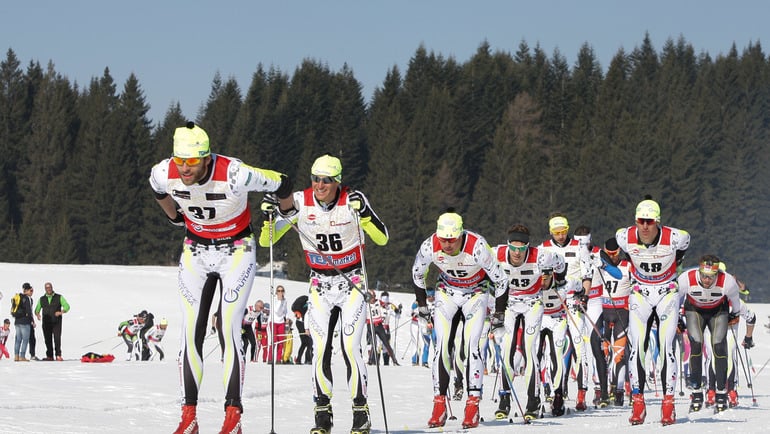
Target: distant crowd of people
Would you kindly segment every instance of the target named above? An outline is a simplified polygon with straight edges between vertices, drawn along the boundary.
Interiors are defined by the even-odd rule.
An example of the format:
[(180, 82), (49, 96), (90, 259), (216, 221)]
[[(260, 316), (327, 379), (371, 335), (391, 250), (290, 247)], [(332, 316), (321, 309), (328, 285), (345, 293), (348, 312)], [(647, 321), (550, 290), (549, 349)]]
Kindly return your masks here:
[[(34, 296), (34, 287), (26, 281), (22, 286), (22, 291), (13, 296), (11, 302), (11, 315), (14, 320), (14, 330), (15, 334), (14, 347), (14, 361), (18, 362), (39, 361), (63, 361), (61, 344), (62, 328), (62, 318), (70, 309), (70, 305), (62, 295), (54, 292), (52, 282), (45, 282), (44, 287), (45, 293), (35, 301)], [(11, 319), (5, 318), (0, 333), (0, 360), (4, 357), (10, 358), (10, 354), (6, 346), (11, 330)], [(46, 349), (45, 357), (39, 358), (36, 353), (37, 340), (36, 333), (39, 325), (42, 331)]]

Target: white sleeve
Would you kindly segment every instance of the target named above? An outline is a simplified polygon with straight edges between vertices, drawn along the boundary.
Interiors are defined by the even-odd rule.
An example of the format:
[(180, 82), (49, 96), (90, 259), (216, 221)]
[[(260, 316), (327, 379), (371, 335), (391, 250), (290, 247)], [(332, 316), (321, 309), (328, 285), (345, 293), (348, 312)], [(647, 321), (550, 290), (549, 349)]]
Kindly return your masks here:
[(426, 289), (425, 277), (426, 277), (429, 267), (432, 261), (432, 248), (431, 239), (429, 236), (421, 245), (415, 258), (412, 270), (413, 278), (413, 282), (418, 288)]
[(228, 167), (228, 180), (234, 193), (243, 193), (252, 191), (263, 192), (275, 192), (281, 185), (281, 175), (279, 172), (253, 167), (248, 165), (237, 159), (233, 158)]

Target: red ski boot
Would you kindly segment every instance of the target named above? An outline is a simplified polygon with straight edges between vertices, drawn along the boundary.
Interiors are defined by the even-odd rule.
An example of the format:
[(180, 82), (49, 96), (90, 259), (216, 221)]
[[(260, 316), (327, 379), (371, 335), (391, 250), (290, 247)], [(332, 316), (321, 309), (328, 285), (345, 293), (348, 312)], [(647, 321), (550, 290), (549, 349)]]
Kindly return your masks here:
[(583, 389), (579, 389), (578, 392), (577, 396), (575, 409), (578, 411), (584, 411), (588, 408), (587, 407), (585, 400), (587, 390)]
[(446, 395), (438, 395), (434, 397), (434, 404), (433, 411), (431, 417), (428, 422), (428, 426), (431, 428), (438, 427), (442, 427), (446, 424), (447, 416)]
[(182, 405), (182, 419), (179, 425), (174, 432), (174, 434), (198, 434), (199, 431), (198, 426), (196, 414), (196, 405)]
[(233, 406), (227, 406), (226, 409), (224, 422), (219, 434), (242, 434), (241, 419), (241, 411), (239, 407)]
[(676, 418), (674, 402), (674, 395), (664, 395), (664, 397), (661, 408), (661, 424), (664, 426), (671, 425), (676, 422)]
[(646, 416), (646, 408), (644, 400), (643, 394), (637, 393), (632, 395), (632, 415), (629, 419), (629, 421), (632, 425), (636, 425), (643, 424)]
[(462, 425), (464, 429), (477, 427), (479, 423), (479, 406), (480, 396), (469, 396), (466, 402), (465, 412), (465, 416)]

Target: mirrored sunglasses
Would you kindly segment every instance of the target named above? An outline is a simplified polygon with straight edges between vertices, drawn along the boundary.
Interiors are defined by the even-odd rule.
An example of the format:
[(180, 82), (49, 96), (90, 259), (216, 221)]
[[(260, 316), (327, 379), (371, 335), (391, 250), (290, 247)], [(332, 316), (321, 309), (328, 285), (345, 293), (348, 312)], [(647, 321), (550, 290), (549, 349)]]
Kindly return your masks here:
[(441, 242), (448, 243), (452, 243), (456, 242), (459, 238), (460, 237), (448, 238), (444, 238), (438, 237), (438, 240)]
[(637, 218), (636, 221), (637, 224), (642, 225), (652, 225), (656, 224), (656, 220), (655, 219), (647, 218)]
[(185, 158), (173, 156), (172, 159), (174, 163), (181, 166), (182, 165), (186, 164), (189, 166), (195, 166), (200, 164), (203, 160), (203, 158), (196, 157), (190, 158)]
[(325, 184), (331, 184), (335, 182), (336, 182), (332, 177), (326, 176), (311, 175), (311, 181), (314, 182), (319, 182)]
[(551, 233), (552, 234), (556, 236), (562, 235), (566, 235), (568, 231), (568, 228), (563, 228), (565, 229), (556, 230), (552, 230)]
[(514, 252), (521, 253), (525, 252), (528, 248), (530, 244), (525, 244), (521, 246), (516, 246), (510, 243), (508, 245), (509, 249), (513, 251)]

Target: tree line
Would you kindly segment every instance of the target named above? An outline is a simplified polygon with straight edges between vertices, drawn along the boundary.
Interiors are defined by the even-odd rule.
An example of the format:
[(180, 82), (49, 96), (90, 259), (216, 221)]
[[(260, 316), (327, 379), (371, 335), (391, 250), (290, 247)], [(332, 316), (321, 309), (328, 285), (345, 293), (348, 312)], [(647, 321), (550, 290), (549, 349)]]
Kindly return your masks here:
[[(661, 204), (663, 224), (687, 230), (693, 236), (684, 266), (694, 266), (701, 254), (717, 254), (752, 290), (752, 301), (768, 301), (768, 250), (761, 234), (770, 221), (768, 147), (770, 132), (770, 62), (758, 42), (716, 57), (696, 51), (684, 38), (668, 40), (658, 52), (647, 35), (633, 51), (618, 50), (604, 72), (588, 42), (582, 46), (572, 67), (557, 49), (551, 55), (522, 41), (514, 52), (494, 51), (483, 41), (471, 58), (463, 62), (419, 46), (403, 72), (394, 65), (366, 104), (361, 85), (347, 65), (335, 72), (319, 61), (306, 59), (291, 74), (259, 65), (245, 91), (235, 80), (214, 76), (209, 95), (194, 121), (208, 131), (213, 152), (237, 157), (252, 165), (281, 171), (293, 177), (296, 191), (309, 186), (309, 169), (316, 157), (328, 151), (343, 161), (343, 182), (364, 191), (391, 233), (389, 245), (365, 250), (369, 281), (411, 289), (411, 265), (419, 244), (434, 231), (436, 218), (450, 206), (464, 216), (465, 227), (483, 234), (492, 245), (505, 242), (506, 230), (516, 222), (528, 225), (535, 241), (547, 238), (547, 217), (556, 210), (566, 214), (573, 229), (582, 224), (591, 227), (595, 244), (601, 244), (620, 227), (633, 224), (635, 205), (648, 194)], [(155, 202), (147, 181), (152, 165), (170, 155), (173, 131), (187, 121), (178, 104), (171, 104), (161, 122), (151, 123), (140, 81), (132, 73), (119, 91), (107, 68), (84, 86), (72, 82), (49, 62), (45, 68), (33, 60), (24, 67), (11, 48), (0, 65), (0, 238), (4, 240), (0, 260), (5, 262), (146, 265), (169, 265), (177, 262), (182, 232), (169, 224)], [(276, 259), (288, 261), (289, 278), (303, 280), (307, 274), (297, 237), (286, 237), (274, 247)], [(251, 203), (256, 231), (262, 225), (258, 196)], [(267, 248), (257, 252), (260, 264), (269, 261)]]

